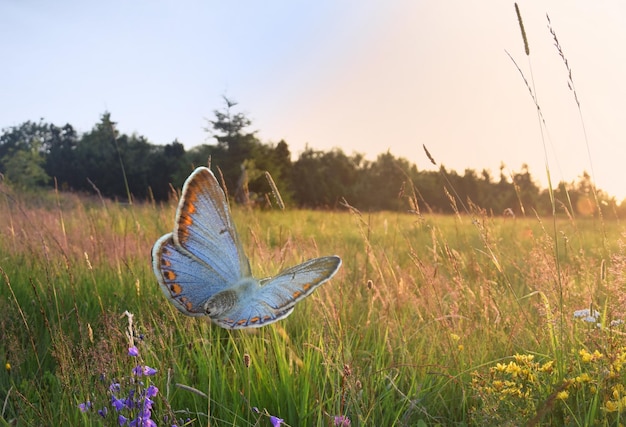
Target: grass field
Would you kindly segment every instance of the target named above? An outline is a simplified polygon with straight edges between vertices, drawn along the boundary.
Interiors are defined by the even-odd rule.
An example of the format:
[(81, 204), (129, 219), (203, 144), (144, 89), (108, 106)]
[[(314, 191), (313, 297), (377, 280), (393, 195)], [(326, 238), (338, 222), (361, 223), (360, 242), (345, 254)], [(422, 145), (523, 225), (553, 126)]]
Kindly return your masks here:
[[(0, 213), (0, 425), (118, 425), (119, 414), (132, 420), (138, 409), (116, 410), (115, 405), (130, 395), (136, 401), (153, 400), (151, 419), (159, 425), (232, 426), (271, 426), (277, 416), (290, 426), (322, 426), (349, 425), (355, 426), (490, 425), (621, 425), (626, 412), (624, 323), (626, 256), (622, 225), (616, 221), (579, 218), (496, 218), (477, 215), (425, 216), (396, 213), (234, 210), (233, 214), (256, 276), (261, 278), (315, 256), (337, 254), (344, 260), (340, 272), (282, 322), (251, 331), (228, 331), (211, 325), (207, 320), (182, 316), (163, 296), (150, 267), (150, 249), (157, 238), (172, 229), (175, 206), (125, 205), (50, 194), (36, 202), (3, 197)], [(136, 346), (139, 356), (129, 356), (129, 348)]]

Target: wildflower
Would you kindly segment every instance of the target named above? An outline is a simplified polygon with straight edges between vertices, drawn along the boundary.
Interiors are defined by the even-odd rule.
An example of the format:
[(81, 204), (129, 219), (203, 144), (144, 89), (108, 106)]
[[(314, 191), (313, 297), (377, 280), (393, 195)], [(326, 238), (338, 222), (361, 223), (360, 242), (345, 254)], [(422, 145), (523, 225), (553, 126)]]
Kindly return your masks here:
[(136, 346), (133, 346), (128, 349), (128, 355), (132, 357), (135, 357), (139, 355), (139, 352)]
[(585, 349), (584, 348), (579, 351), (579, 355), (580, 355), (583, 362), (591, 362), (602, 358), (604, 355), (597, 350), (594, 351), (594, 353), (590, 353)]
[(11, 370), (11, 364), (7, 362), (5, 365), (5, 370), (8, 372), (12, 371)]
[(518, 364), (514, 362), (510, 362), (507, 366), (506, 368), (506, 372), (510, 374), (514, 377), (518, 376), (522, 371), (522, 369)]
[(590, 375), (587, 373), (585, 372), (575, 378), (575, 381), (578, 383), (583, 383), (590, 382), (592, 379)]
[(561, 390), (563, 391), (558, 392), (556, 396), (557, 399), (560, 400), (566, 400), (569, 396), (569, 392), (566, 390)]
[(124, 415), (120, 414), (119, 416), (118, 414), (118, 424), (121, 426), (125, 425), (128, 421), (128, 417), (127, 419)]
[(147, 376), (151, 376), (155, 375), (158, 371), (155, 369), (148, 366), (144, 366), (143, 369), (143, 375)]
[(590, 323), (595, 323), (600, 316), (600, 314), (597, 310), (593, 310), (587, 308), (583, 309), (574, 311), (574, 318), (576, 318), (580, 319), (585, 322)]
[(274, 416), (270, 416), (270, 421), (273, 427), (278, 427), (285, 421), (282, 419)]
[(81, 403), (78, 406), (80, 411), (84, 413), (85, 412), (91, 407), (91, 402), (89, 401), (85, 401), (87, 402)]
[(351, 425), (351, 422), (349, 418), (345, 416), (341, 415), (342, 416), (334, 416), (334, 420), (333, 425), (339, 427), (347, 427)]
[(126, 406), (124, 401), (121, 400), (116, 398), (115, 396), (112, 396), (111, 401), (112, 406), (119, 412), (120, 411)]
[(144, 412), (145, 411), (150, 411), (154, 402), (148, 397), (146, 397), (143, 403)]
[(158, 391), (159, 391), (157, 387), (153, 385), (150, 385), (146, 391), (146, 396), (149, 397), (153, 397), (157, 395)]
[(542, 365), (539, 369), (540, 372), (544, 372), (551, 373), (553, 370), (554, 361), (550, 360)]
[(98, 410), (98, 414), (103, 418), (105, 418), (106, 417), (108, 413), (108, 408), (106, 407), (101, 408), (103, 409)]
[(530, 362), (534, 359), (534, 355), (524, 355), (516, 354), (515, 353), (514, 358), (517, 362), (525, 362), (529, 363)]
[(497, 363), (495, 369), (500, 372), (503, 372), (507, 370), (507, 365), (502, 363)]

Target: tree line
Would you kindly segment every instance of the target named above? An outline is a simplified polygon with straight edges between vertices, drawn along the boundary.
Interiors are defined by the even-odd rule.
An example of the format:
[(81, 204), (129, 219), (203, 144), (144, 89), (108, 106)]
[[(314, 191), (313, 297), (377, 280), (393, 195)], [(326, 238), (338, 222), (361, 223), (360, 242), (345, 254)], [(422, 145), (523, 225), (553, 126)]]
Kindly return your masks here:
[(287, 142), (262, 142), (254, 132), (248, 131), (252, 121), (243, 113), (235, 111), (236, 103), (225, 98), (225, 106), (220, 110), (216, 110), (206, 129), (215, 138), (216, 144), (202, 144), (187, 150), (178, 140), (165, 145), (157, 145), (138, 134), (119, 134), (109, 112), (104, 113), (99, 121), (90, 131), (80, 134), (69, 124), (60, 127), (50, 123), (28, 121), (19, 125), (3, 129), (0, 138), (0, 171), (3, 181), (21, 192), (56, 186), (59, 190), (90, 193), (122, 201), (145, 200), (164, 201), (171, 197), (173, 188), (179, 188), (194, 167), (210, 163), (236, 202), (264, 205), (272, 201), (272, 187), (265, 172), (269, 172), (285, 204), (307, 208), (336, 208), (344, 201), (360, 210), (406, 210), (443, 213), (477, 209), (496, 215), (506, 214), (513, 215), (535, 212), (541, 215), (550, 214), (554, 206), (563, 214), (597, 215), (599, 206), (609, 214), (620, 215), (626, 208), (624, 203), (618, 206), (614, 198), (594, 187), (589, 175), (584, 172), (576, 182), (560, 182), (552, 193), (536, 185), (525, 164), (517, 173), (505, 174), (503, 165), (497, 178), (487, 170), (466, 169), (462, 174), (440, 167), (437, 171), (420, 170), (404, 158), (397, 158), (389, 152), (380, 154), (375, 160), (369, 161), (360, 153), (348, 155), (338, 148), (322, 151), (307, 147), (294, 161)]

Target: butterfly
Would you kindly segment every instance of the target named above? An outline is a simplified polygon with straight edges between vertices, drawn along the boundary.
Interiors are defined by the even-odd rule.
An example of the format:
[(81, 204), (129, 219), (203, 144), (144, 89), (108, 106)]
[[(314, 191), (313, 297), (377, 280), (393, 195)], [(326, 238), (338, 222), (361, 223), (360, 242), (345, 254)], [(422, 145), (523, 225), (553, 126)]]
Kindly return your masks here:
[(296, 304), (309, 295), (318, 287), (335, 275), (342, 263), (339, 256), (329, 256), (313, 259), (280, 272), (277, 276), (258, 280), (252, 276), (249, 260), (245, 255), (229, 211), (229, 207), (224, 193), (213, 173), (207, 167), (199, 167), (186, 179), (176, 214), (174, 230), (158, 239), (152, 248), (152, 265), (160, 287), (167, 298), (179, 311), (190, 316), (207, 316), (215, 323), (224, 328), (236, 329), (264, 326), (284, 318), (291, 314)]

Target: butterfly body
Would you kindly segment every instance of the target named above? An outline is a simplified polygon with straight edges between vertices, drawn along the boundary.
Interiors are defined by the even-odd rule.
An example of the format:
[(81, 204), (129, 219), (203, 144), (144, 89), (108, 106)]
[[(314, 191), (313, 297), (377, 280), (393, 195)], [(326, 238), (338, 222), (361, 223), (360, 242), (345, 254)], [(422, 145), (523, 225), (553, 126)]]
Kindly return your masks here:
[(174, 231), (163, 236), (155, 243), (152, 252), (153, 269), (164, 294), (179, 311), (190, 316), (207, 316), (218, 325), (227, 328), (261, 327), (286, 317), (293, 311), (295, 304), (307, 296), (336, 273), (342, 262), (337, 255), (313, 259), (285, 270), (274, 277), (258, 280), (252, 276), (249, 262), (244, 253), (231, 217), (225, 195), (209, 168), (196, 168), (185, 183), (176, 216)]

